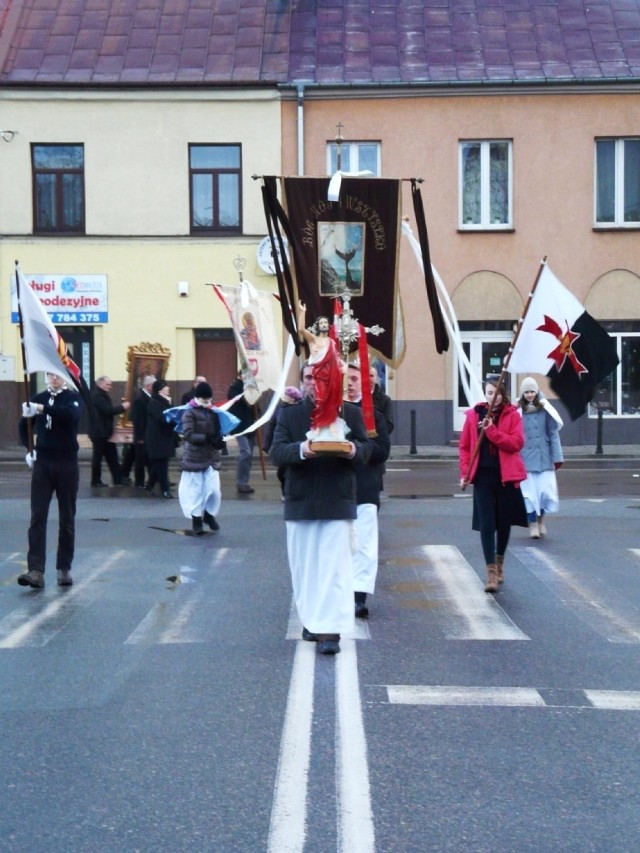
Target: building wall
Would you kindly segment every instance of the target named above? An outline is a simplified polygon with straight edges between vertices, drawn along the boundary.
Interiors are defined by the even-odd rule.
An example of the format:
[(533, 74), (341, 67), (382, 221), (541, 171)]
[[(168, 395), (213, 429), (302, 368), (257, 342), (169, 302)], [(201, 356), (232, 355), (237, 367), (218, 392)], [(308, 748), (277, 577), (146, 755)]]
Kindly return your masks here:
[[(167, 376), (178, 394), (187, 388), (196, 372), (193, 329), (230, 327), (228, 316), (208, 283), (239, 284), (240, 278), (233, 260), (245, 258), (243, 278), (261, 289), (276, 290), (275, 280), (257, 265), (257, 246), (266, 233), (259, 182), (250, 175), (280, 172), (280, 100), (268, 89), (243, 92), (115, 92), (0, 92), (3, 122), (19, 131), (13, 141), (0, 148), (0, 360), (9, 376), (0, 379), (0, 403), (7, 414), (0, 421), (0, 446), (15, 443), (15, 417), (22, 395), (22, 367), (18, 327), (11, 322), (10, 281), (16, 258), (25, 274), (100, 274), (108, 276), (109, 321), (94, 330), (95, 376), (107, 373), (124, 388), (128, 347), (142, 342), (159, 343), (172, 352)], [(242, 143), (243, 235), (227, 237), (189, 237), (188, 143)], [(86, 236), (62, 237), (32, 235), (31, 143), (84, 143), (85, 158)], [(178, 281), (189, 282), (189, 297), (178, 296)]]

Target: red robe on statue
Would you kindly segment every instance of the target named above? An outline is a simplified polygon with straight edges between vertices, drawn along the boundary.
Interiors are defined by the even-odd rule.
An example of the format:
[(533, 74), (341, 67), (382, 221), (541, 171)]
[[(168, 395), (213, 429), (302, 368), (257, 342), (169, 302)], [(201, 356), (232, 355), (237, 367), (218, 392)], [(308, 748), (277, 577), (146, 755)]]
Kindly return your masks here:
[(318, 429), (330, 426), (338, 419), (343, 397), (343, 375), (340, 369), (340, 359), (335, 341), (329, 337), (327, 347), (318, 361), (314, 363), (311, 358), (309, 362), (313, 368), (313, 376), (315, 384), (315, 404), (311, 418), (311, 429)]

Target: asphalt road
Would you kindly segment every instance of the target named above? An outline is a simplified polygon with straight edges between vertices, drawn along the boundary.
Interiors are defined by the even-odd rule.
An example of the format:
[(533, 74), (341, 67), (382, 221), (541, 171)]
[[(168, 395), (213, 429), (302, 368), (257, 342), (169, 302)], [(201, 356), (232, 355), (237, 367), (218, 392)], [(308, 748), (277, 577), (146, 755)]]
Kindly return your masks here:
[(292, 605), (278, 484), (272, 470), (251, 497), (235, 495), (232, 460), (226, 460), (219, 534), (191, 538), (177, 503), (126, 489), (91, 490), (83, 465), (73, 588), (59, 590), (51, 577), (44, 592), (25, 590), (14, 582), (24, 563), (28, 517), (28, 473), (19, 463), (0, 463), (0, 720), (2, 725), (0, 851), (179, 851), (349, 853), (432, 851), (556, 851), (634, 853), (640, 848), (640, 656), (640, 484), (638, 461), (628, 460), (573, 460), (560, 471), (561, 508), (544, 540), (532, 541), (524, 529), (514, 529), (508, 554), (505, 585), (496, 597), (484, 594), (480, 539), (470, 528), (470, 493), (460, 494), (454, 462), (389, 463), (381, 512), (381, 568), (368, 622), (361, 622), (336, 659), (318, 657), (313, 644), (302, 642)]

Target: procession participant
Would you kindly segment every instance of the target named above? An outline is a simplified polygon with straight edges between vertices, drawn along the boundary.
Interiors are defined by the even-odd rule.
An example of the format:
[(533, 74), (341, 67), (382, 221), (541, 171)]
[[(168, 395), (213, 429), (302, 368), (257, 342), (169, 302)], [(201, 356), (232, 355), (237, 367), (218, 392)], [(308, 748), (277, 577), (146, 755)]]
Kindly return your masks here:
[(211, 408), (213, 393), (210, 385), (205, 382), (196, 384), (193, 397), (182, 415), (181, 432), (183, 439), (183, 452), (178, 497), (184, 516), (192, 521), (192, 530), (195, 535), (204, 534), (204, 522), (213, 531), (219, 530), (219, 524), (216, 519), (221, 505), (220, 471), (221, 465), (221, 450), (224, 445), (219, 417), (217, 413)]
[(524, 444), (522, 421), (515, 406), (511, 404), (507, 393), (498, 376), (490, 375), (485, 380), (485, 400), (467, 411), (459, 443), (460, 483), (463, 490), (468, 483), (474, 483), (472, 529), (480, 532), (481, 542), (487, 570), (486, 592), (495, 593), (504, 579), (504, 561), (512, 525), (528, 527), (525, 505), (519, 484), (526, 478), (526, 470), (520, 452)]
[(69, 586), (73, 583), (71, 571), (75, 547), (75, 517), (79, 476), (77, 435), (82, 405), (80, 396), (68, 388), (63, 377), (53, 373), (46, 373), (47, 389), (33, 396), (30, 402), (23, 404), (19, 430), (23, 446), (29, 447), (27, 419), (33, 419), (35, 431), (35, 451), (28, 461), (32, 462), (31, 497), (31, 518), (28, 536), (27, 572), (17, 577), (18, 584), (41, 590), (45, 585), (46, 539), (48, 514), (54, 491), (57, 498), (59, 520), (56, 565), (58, 586)]
[(168, 498), (173, 498), (170, 488), (168, 472), (169, 458), (175, 455), (175, 447), (176, 437), (173, 426), (165, 419), (164, 412), (171, 407), (171, 400), (169, 387), (165, 380), (159, 379), (153, 383), (151, 397), (148, 402), (145, 438), (145, 447), (149, 464), (149, 479), (145, 489), (152, 494), (157, 481), (159, 483), (163, 497)]
[[(390, 454), (390, 444), (385, 417), (382, 412), (374, 407), (375, 429), (377, 434), (368, 436), (372, 454), (366, 463), (356, 463), (357, 497), (357, 517), (354, 523), (356, 535), (356, 552), (354, 556), (354, 584), (355, 616), (361, 618), (367, 618), (370, 613), (366, 604), (367, 594), (374, 593), (378, 567), (378, 544), (379, 540), (378, 521), (384, 464)], [(362, 407), (362, 387), (361, 366), (355, 362), (348, 365), (348, 376), (347, 399), (358, 407)]]
[(101, 479), (101, 464), (104, 457), (110, 472), (113, 485), (121, 485), (123, 476), (115, 443), (108, 440), (113, 435), (114, 423), (114, 416), (120, 414), (129, 409), (130, 404), (127, 400), (114, 405), (110, 394), (113, 384), (111, 378), (105, 375), (98, 378), (91, 392), (91, 400), (94, 410), (94, 418), (89, 438), (92, 442), (91, 487), (107, 486)]
[(243, 374), (240, 369), (235, 380), (228, 389), (228, 400), (243, 394), (229, 409), (229, 412), (239, 419), (238, 425), (230, 434), (235, 436), (238, 448), (238, 455), (236, 465), (236, 485), (238, 493), (251, 494), (255, 492), (249, 481), (251, 472), (255, 442), (255, 435), (253, 431), (244, 433), (256, 420), (254, 407), (249, 404), (244, 396), (244, 383)]
[(132, 466), (134, 467), (135, 487), (141, 489), (145, 489), (145, 477), (148, 467), (148, 460), (145, 446), (148, 406), (151, 395), (152, 387), (157, 378), (153, 375), (145, 375), (140, 389), (131, 406), (130, 418), (133, 428), (133, 438), (132, 451), (123, 464), (123, 477), (128, 478)]
[(181, 400), (181, 405), (186, 405), (189, 401), (193, 399), (195, 395), (195, 390), (198, 384), (207, 382), (206, 377), (202, 376), (196, 376), (193, 381), (192, 387), (186, 392), (182, 395)]
[(378, 410), (384, 415), (386, 422), (389, 436), (392, 434), (394, 427), (392, 408), (392, 399), (382, 389), (380, 385), (380, 378), (376, 366), (372, 364), (369, 371), (373, 403), (374, 408)]
[(365, 463), (371, 453), (360, 411), (349, 403), (344, 404), (344, 415), (349, 431), (348, 454), (331, 456), (314, 452), (307, 435), (310, 428), (315, 400), (309, 393), (298, 404), (282, 407), (274, 432), (269, 458), (277, 466), (286, 466), (284, 514), (286, 526), (288, 556), (295, 602), (303, 626), (303, 640), (318, 641), (318, 652), (332, 656), (340, 651), (340, 635), (353, 630), (354, 623), (352, 546), (351, 542), (352, 524), (357, 515), (355, 463)]
[(526, 377), (521, 383), (518, 405), (523, 417), (524, 437), (524, 446), (522, 453), (527, 475), (521, 486), (527, 511), (531, 538), (537, 539), (547, 534), (544, 518), (546, 514), (557, 512), (559, 503), (556, 471), (562, 466), (564, 459), (559, 433), (563, 423), (558, 413), (541, 392), (536, 381), (531, 377)]

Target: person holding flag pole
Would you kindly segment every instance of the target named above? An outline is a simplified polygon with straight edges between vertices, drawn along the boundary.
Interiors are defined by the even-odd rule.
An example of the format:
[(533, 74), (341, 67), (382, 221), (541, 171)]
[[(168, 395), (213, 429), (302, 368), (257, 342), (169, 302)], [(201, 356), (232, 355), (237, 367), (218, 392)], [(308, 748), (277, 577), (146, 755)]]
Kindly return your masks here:
[(487, 572), (485, 592), (496, 593), (504, 580), (504, 562), (512, 525), (528, 527), (527, 512), (520, 486), (528, 475), (520, 452), (525, 444), (522, 420), (515, 406), (511, 404), (506, 389), (506, 378), (511, 354), (515, 346), (544, 265), (543, 261), (500, 374), (486, 376), (484, 386), (485, 400), (467, 411), (459, 443), (460, 485), (463, 492), (469, 483), (474, 484), (472, 529), (479, 531)]
[[(71, 570), (75, 546), (75, 517), (79, 476), (77, 435), (82, 405), (74, 380), (80, 372), (69, 356), (64, 342), (55, 329), (41, 303), (25, 279), (16, 261), (16, 280), (22, 353), (24, 364), (26, 402), (22, 404), (22, 417), (19, 424), (21, 440), (28, 450), (27, 461), (32, 470), (31, 491), (31, 517), (28, 536), (27, 571), (18, 577), (18, 584), (36, 589), (44, 589), (47, 520), (53, 493), (57, 495), (59, 524), (56, 565), (58, 586), (72, 586)], [(28, 374), (45, 371), (47, 389), (28, 399)]]

